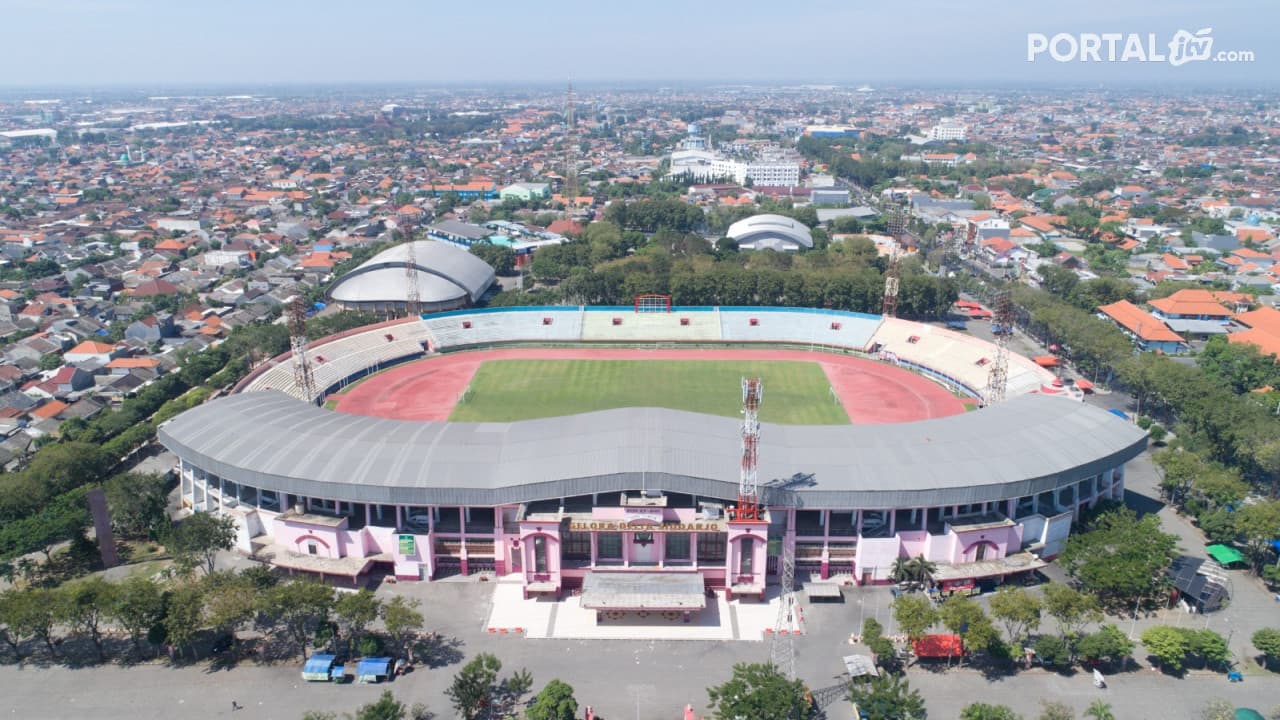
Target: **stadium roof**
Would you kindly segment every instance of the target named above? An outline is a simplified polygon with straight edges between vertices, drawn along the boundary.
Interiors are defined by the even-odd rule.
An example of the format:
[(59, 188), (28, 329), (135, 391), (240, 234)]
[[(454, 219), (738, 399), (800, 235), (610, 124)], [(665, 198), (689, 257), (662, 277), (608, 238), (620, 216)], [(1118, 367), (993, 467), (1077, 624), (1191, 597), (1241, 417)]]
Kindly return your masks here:
[[(554, 418), (502, 423), (441, 423), (404, 421), (330, 412), (271, 390), (233, 395), (199, 406), (163, 424), (158, 433), (163, 444), (189, 463), (234, 482), (295, 494), (360, 502), (461, 505), (498, 505), (646, 487), (710, 497), (736, 497), (741, 456), (739, 420), (659, 408), (625, 408)], [(907, 507), (992, 501), (1034, 494), (1083, 480), (1132, 459), (1146, 448), (1145, 431), (1103, 410), (1058, 397), (1027, 394), (982, 411), (920, 422), (866, 426), (762, 426), (759, 473), (762, 482), (780, 486), (772, 502), (793, 502), (805, 507)]]
[(807, 226), (791, 218), (774, 214), (759, 214), (738, 221), (729, 226), (726, 235), (741, 244), (752, 244), (758, 246), (780, 246), (785, 243), (790, 243), (800, 247), (813, 248), (813, 241), (811, 231)]
[[(466, 298), (473, 302), (479, 299), (494, 281), (495, 273), (489, 265), (466, 250), (444, 242), (424, 240), (413, 242), (420, 299), (426, 303), (441, 303)], [(407, 244), (401, 243), (380, 253), (337, 280), (328, 293), (334, 301), (350, 303), (369, 302), (404, 302), (407, 298), (407, 280), (405, 271), (408, 259)]]

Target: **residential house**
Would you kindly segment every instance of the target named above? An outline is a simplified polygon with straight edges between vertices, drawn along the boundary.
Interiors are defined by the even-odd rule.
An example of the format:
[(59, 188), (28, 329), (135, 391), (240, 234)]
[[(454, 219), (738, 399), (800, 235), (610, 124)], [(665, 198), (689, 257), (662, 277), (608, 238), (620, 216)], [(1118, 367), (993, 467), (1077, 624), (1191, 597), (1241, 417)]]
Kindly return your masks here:
[(1135, 343), (1140, 350), (1162, 352), (1168, 354), (1178, 354), (1186, 348), (1186, 340), (1168, 327), (1161, 320), (1126, 300), (1098, 307), (1100, 313), (1117, 324)]

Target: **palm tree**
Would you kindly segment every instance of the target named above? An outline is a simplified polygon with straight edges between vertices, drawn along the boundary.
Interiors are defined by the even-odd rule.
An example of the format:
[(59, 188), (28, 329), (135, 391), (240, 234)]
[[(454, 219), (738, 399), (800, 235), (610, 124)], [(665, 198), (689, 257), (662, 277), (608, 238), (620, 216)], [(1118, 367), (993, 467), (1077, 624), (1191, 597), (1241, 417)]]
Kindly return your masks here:
[(934, 574), (937, 570), (936, 564), (925, 559), (922, 553), (915, 558), (911, 559), (908, 563), (911, 569), (911, 575), (913, 579), (923, 587), (927, 586), (932, 584)]
[(1115, 720), (1115, 716), (1110, 705), (1102, 700), (1098, 699), (1093, 702), (1084, 713), (1085, 716), (1096, 720)]
[(913, 580), (914, 576), (914, 572), (913, 561), (906, 558), (899, 557), (894, 562), (891, 569), (891, 579), (900, 583)]

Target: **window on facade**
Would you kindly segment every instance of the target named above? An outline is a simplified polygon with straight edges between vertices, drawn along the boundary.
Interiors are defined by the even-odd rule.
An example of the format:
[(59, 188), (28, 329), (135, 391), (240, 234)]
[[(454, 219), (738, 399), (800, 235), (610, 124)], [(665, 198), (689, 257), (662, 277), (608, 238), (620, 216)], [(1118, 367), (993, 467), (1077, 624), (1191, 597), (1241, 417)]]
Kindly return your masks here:
[(601, 560), (622, 560), (622, 554), (621, 533), (599, 533), (597, 536), (597, 557)]
[(741, 542), (741, 551), (739, 559), (739, 573), (744, 575), (753, 573), (753, 538), (744, 538)]
[(723, 533), (698, 533), (697, 555), (699, 563), (706, 563), (723, 562), (726, 557), (726, 539)]
[(313, 543), (309, 543), (307, 547), (308, 547), (308, 553), (311, 555), (317, 555), (317, 546)]
[(539, 573), (547, 573), (547, 557), (546, 538), (543, 536), (535, 536), (533, 540), (534, 568), (534, 572)]
[(590, 560), (590, 534), (578, 532), (566, 532), (562, 539), (563, 555), (566, 559), (577, 560)]
[(665, 551), (665, 557), (667, 561), (684, 560), (690, 560), (690, 536), (686, 533), (670, 533), (665, 535), (666, 546)]

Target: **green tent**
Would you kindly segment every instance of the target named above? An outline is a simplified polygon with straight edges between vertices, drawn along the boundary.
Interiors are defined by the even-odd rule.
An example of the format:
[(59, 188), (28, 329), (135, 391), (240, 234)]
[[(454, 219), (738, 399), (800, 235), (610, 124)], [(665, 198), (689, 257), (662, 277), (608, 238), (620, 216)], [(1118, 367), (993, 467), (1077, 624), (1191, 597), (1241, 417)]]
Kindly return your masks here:
[(1215, 560), (1222, 565), (1226, 566), (1235, 563), (1243, 563), (1245, 559), (1241, 552), (1231, 547), (1219, 544), (1209, 545), (1206, 549), (1207, 553)]
[(1234, 716), (1234, 720), (1266, 720), (1262, 714), (1255, 710), (1247, 708), (1236, 708)]

